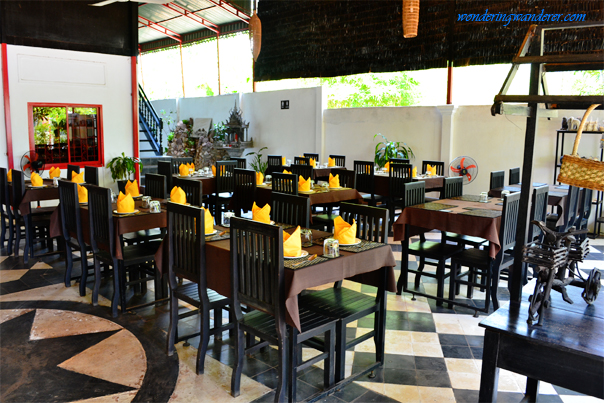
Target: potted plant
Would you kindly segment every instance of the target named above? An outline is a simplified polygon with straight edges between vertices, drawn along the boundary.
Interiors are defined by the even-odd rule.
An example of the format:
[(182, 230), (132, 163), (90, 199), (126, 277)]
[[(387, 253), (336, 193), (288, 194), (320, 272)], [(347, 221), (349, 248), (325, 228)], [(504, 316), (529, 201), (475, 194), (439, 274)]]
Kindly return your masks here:
[(227, 129), (225, 125), (223, 123), (219, 122), (213, 125), (213, 137), (218, 146), (223, 146), (226, 140), (227, 133)]
[(264, 147), (255, 152), (251, 152), (245, 155), (247, 156), (254, 155), (254, 158), (250, 164), (250, 165), (254, 170), (256, 172), (260, 172), (264, 175), (265, 172), (268, 166), (268, 161), (262, 162), (262, 156), (261, 152), (269, 147)]
[(375, 162), (381, 169), (392, 158), (403, 158), (407, 159), (414, 158), (415, 156), (411, 148), (405, 143), (390, 141), (383, 135), (380, 133), (374, 134), (374, 140), (377, 136), (381, 136), (383, 140), (378, 143), (375, 148)]
[(124, 152), (122, 152), (122, 155), (114, 158), (107, 163), (106, 167), (110, 169), (112, 178), (114, 181), (126, 179), (130, 179), (131, 175), (135, 173), (135, 164), (139, 164), (139, 170), (142, 171), (143, 165), (140, 161), (140, 159), (133, 159), (132, 157), (126, 156)]

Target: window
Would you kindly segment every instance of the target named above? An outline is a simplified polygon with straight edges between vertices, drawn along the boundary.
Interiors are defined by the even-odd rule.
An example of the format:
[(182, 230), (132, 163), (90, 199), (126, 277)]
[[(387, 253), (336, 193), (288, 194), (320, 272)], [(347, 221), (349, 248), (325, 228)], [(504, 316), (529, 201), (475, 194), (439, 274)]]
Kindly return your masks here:
[(44, 156), (45, 163), (60, 167), (69, 164), (97, 166), (103, 166), (102, 119), (101, 106), (97, 105), (55, 104), (35, 104), (29, 103), (30, 121), (30, 148), (35, 149), (36, 153)]

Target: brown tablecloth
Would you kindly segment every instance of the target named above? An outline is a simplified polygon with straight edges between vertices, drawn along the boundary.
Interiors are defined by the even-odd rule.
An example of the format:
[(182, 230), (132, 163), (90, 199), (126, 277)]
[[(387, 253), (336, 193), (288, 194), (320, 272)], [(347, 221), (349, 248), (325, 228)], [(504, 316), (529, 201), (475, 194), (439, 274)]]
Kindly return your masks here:
[[(501, 216), (496, 218), (473, 216), (458, 214), (467, 211), (464, 207), (502, 211), (502, 205), (496, 205), (502, 202), (497, 198), (493, 198), (487, 203), (473, 202), (449, 199), (440, 200), (436, 203), (458, 206), (448, 212), (429, 210), (416, 206), (406, 207), (393, 225), (394, 241), (404, 240), (407, 235), (411, 236), (434, 229), (483, 238), (490, 242), (489, 255), (494, 258), (500, 250), (499, 231), (501, 223)], [(405, 234), (405, 224), (411, 225), (409, 234)]]
[[(353, 200), (362, 201), (362, 195), (355, 189), (346, 188), (339, 190), (331, 190), (327, 192), (320, 191), (311, 194), (299, 193), (299, 196), (309, 196), (311, 206), (315, 205), (332, 203), (336, 203)], [(258, 186), (256, 190), (256, 204), (260, 207), (271, 203), (272, 188), (269, 186)]]
[[(381, 281), (379, 270), (382, 266), (388, 269), (386, 291), (396, 292), (396, 285), (393, 268), (397, 264), (389, 245), (357, 253), (340, 251), (341, 257), (298, 269), (285, 268), (286, 306), (286, 319), (289, 324), (300, 329), (300, 322), (298, 306), (298, 294), (305, 289), (322, 285), (346, 279), (378, 287)], [(230, 260), (230, 240), (222, 240), (206, 243), (206, 257), (207, 283), (208, 287), (227, 297), (231, 297)], [(156, 264), (160, 272), (167, 263), (167, 243), (165, 239), (156, 255)], [(314, 245), (303, 249), (312, 254), (322, 255), (323, 251), (322, 246)], [(313, 236), (319, 237), (328, 233), (313, 230)]]
[[(21, 215), (25, 216), (31, 213), (30, 204), (32, 202), (51, 200), (59, 200), (59, 192), (58, 187), (52, 186), (52, 180), (46, 179), (42, 182), (47, 187), (36, 189), (30, 188), (32, 182), (28, 181), (25, 182), (25, 192), (22, 200), (19, 206), (19, 210)], [(12, 203), (12, 182), (8, 182), (9, 188), (9, 197)]]
[[(568, 195), (568, 187), (563, 185), (549, 185), (548, 205), (556, 207), (559, 218), (556, 224), (558, 226), (564, 224), (564, 206), (566, 198)], [(500, 198), (502, 190), (506, 190), (512, 192), (517, 192), (521, 191), (521, 184), (516, 184), (514, 185), (508, 185), (501, 188), (494, 188), (489, 191), (489, 196)], [(537, 187), (546, 185), (542, 183), (534, 183), (532, 187)]]
[(329, 173), (330, 174), (332, 169), (347, 169), (344, 167), (328, 167), (326, 168), (317, 168), (313, 169), (313, 179), (320, 178), (329, 177)]
[[(162, 207), (162, 213), (149, 213), (149, 210), (141, 208), (141, 201), (136, 201), (135, 208), (141, 212), (132, 216), (123, 216), (113, 215), (114, 231), (114, 241), (116, 245), (116, 256), (119, 260), (123, 258), (120, 239), (120, 236), (127, 233), (156, 228), (165, 228), (167, 225), (167, 211)], [(84, 241), (90, 243), (89, 219), (88, 214), (88, 205), (81, 205), (80, 208), (82, 229)], [(60, 236), (62, 233), (60, 218), (60, 210), (58, 206), (51, 216), (50, 229), (50, 233), (51, 237)], [(114, 203), (113, 209), (117, 208)]]
[[(389, 197), (389, 174), (376, 174), (374, 178), (375, 178), (375, 193), (378, 195)], [(438, 190), (444, 186), (444, 177), (440, 176), (425, 178), (413, 178), (413, 181), (425, 181), (426, 191)]]

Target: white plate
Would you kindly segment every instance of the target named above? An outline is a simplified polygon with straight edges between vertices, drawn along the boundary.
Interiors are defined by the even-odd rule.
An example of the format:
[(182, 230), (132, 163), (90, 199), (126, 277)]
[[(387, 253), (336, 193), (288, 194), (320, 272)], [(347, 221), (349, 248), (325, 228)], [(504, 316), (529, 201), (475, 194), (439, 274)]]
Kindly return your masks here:
[(143, 195), (138, 195), (140, 196), (132, 196), (133, 199), (136, 200), (142, 199)]
[(348, 246), (352, 246), (359, 245), (361, 242), (362, 241), (358, 238), (356, 238), (356, 242), (352, 244), (341, 244), (340, 242), (339, 246), (344, 246), (344, 247)]
[(442, 212), (451, 212), (453, 211), (448, 209), (445, 209), (441, 210), (438, 211)]
[(342, 186), (338, 186), (340, 187), (329, 187), (329, 189), (333, 189), (337, 190), (338, 189), (342, 189)]
[(284, 259), (295, 259), (303, 257), (308, 256), (308, 251), (302, 250), (300, 256), (294, 257), (290, 257), (284, 256)]
[(215, 229), (214, 228), (213, 232), (209, 233), (206, 233), (205, 236), (209, 236), (217, 233), (217, 230)]
[(82, 206), (87, 206), (88, 204), (88, 202), (84, 202), (86, 203), (78, 203)]
[(297, 193), (304, 194), (311, 194), (315, 192), (312, 190), (310, 191), (300, 191)]
[(140, 210), (136, 209), (132, 212), (129, 212), (121, 213), (116, 210), (113, 210), (113, 213), (119, 215), (136, 214), (140, 212), (138, 211)]
[(29, 188), (34, 189), (39, 189), (47, 187), (49, 185), (35, 186), (28, 185)]

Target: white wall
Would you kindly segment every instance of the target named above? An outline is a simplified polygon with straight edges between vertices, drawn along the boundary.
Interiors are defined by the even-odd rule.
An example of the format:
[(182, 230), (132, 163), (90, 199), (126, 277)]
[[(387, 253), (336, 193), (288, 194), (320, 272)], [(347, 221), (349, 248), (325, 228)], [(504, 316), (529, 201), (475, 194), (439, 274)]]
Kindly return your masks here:
[[(29, 124), (27, 102), (33, 102), (97, 104), (102, 106), (105, 163), (122, 152), (133, 156), (132, 126), (131, 61), (130, 57), (10, 45), (7, 49), (14, 159), (15, 166), (18, 167), (22, 155), (29, 150)], [(100, 185), (117, 187), (112, 181), (109, 170), (100, 167)], [(6, 143), (5, 135), (1, 142)]]

